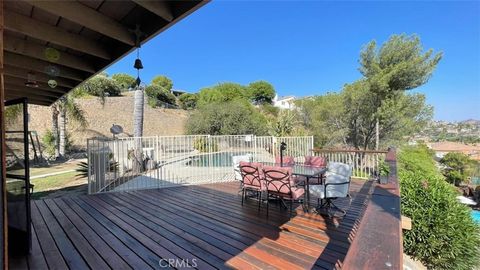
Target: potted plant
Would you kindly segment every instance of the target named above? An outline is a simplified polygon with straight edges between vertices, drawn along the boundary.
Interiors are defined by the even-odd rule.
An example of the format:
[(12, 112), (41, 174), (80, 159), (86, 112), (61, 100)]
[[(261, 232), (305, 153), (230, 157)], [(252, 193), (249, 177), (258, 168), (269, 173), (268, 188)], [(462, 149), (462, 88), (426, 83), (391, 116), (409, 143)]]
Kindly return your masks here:
[(379, 178), (380, 184), (387, 184), (388, 182), (388, 176), (390, 172), (390, 167), (388, 163), (383, 160), (382, 160), (379, 165)]

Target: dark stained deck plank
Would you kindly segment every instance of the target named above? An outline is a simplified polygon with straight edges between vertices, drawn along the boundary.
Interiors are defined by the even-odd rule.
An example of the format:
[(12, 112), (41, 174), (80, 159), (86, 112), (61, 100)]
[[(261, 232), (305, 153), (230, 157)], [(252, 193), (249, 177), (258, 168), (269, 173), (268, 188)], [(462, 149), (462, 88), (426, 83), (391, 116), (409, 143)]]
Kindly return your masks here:
[(78, 269), (89, 269), (89, 268), (86, 262), (82, 257), (79, 251), (75, 247), (63, 230), (61, 226), (50, 211), (43, 200), (35, 201), (35, 203), (40, 213), (43, 217), (48, 228), (58, 248), (66, 262), (69, 268)]
[(32, 222), (37, 234), (39, 244), (43, 252), (42, 254), (45, 258), (49, 269), (56, 269), (60, 270), (67, 269), (68, 267), (61, 253), (58, 249), (56, 244), (51, 235), (49, 230), (42, 217), (36, 205), (36, 203), (32, 202), (31, 207)]
[[(212, 258), (212, 260), (204, 261), (195, 255), (196, 251), (201, 254), (202, 249), (195, 249), (185, 241), (181, 241), (180, 235), (176, 235), (167, 231), (169, 229), (173, 229), (166, 226), (162, 226), (148, 219), (144, 216), (149, 214), (140, 210), (142, 209), (132, 209), (127, 205), (123, 204), (119, 201), (111, 200), (112, 194), (108, 196), (96, 196), (95, 200), (101, 200), (113, 206), (113, 207), (108, 210), (124, 221), (141, 230), (145, 234), (161, 246), (176, 254), (179, 258), (186, 259), (189, 261), (198, 260), (197, 265), (203, 269), (215, 269), (215, 267), (219, 268), (223, 267), (223, 261), (217, 258), (213, 259), (211, 255), (207, 258)], [(212, 265), (208, 264), (209, 261)], [(179, 230), (181, 234), (183, 232)]]
[(90, 245), (90, 244), (78, 230), (75, 226), (56, 205), (51, 199), (47, 199), (43, 201), (55, 218), (67, 236), (80, 254), (84, 259), (90, 268), (95, 269), (108, 269), (110, 268), (101, 256), (97, 253), (96, 248), (98, 247)]
[[(45, 200), (32, 203), (33, 228), (34, 236), (32, 246), (33, 253), (24, 262), (14, 260), (12, 269), (25, 269), (25, 265), (32, 269), (68, 269), (67, 265), (75, 269), (89, 268), (138, 269), (159, 268), (160, 259), (175, 259), (188, 262), (193, 267), (199, 269), (340, 269), (365, 210), (371, 189), (367, 181), (353, 181), (351, 188), (352, 200), (339, 200), (338, 205), (348, 210), (343, 219), (332, 219), (310, 213), (304, 213), (301, 206), (297, 203), (291, 218), (288, 210), (271, 202), (268, 219), (264, 204), (258, 212), (257, 202), (249, 198), (242, 207), (236, 182), (112, 193)], [(187, 268), (189, 265), (176, 265), (177, 269)], [(312, 197), (311, 206), (315, 205), (316, 199)]]
[(123, 240), (122, 235), (118, 235), (120, 239), (114, 234), (108, 228), (103, 226), (100, 222), (90, 215), (82, 208), (70, 199), (56, 199), (55, 202), (61, 207), (65, 206), (71, 209), (74, 213), (76, 215), (87, 224), (88, 224), (92, 231), (96, 232), (110, 247), (134, 269), (149, 269), (150, 267), (144, 260), (133, 251), (123, 242), (120, 240)]

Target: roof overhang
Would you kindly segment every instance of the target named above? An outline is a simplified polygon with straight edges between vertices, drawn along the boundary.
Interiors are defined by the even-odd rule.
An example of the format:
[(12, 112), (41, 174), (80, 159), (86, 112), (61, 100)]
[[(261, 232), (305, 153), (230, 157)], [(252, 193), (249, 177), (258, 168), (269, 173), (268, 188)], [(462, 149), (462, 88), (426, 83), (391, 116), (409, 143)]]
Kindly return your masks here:
[[(68, 1), (6, 0), (4, 4), (4, 58), (5, 96), (6, 100), (21, 97), (28, 97), (29, 103), (48, 106), (65, 94), (91, 77), (100, 72), (135, 49), (135, 35), (132, 31), (139, 25), (142, 35), (140, 43), (144, 43), (184, 18), (208, 2), (208, 0), (180, 1), (124, 0), (90, 0)], [(28, 87), (25, 83), (34, 75), (39, 87)], [(55, 79), (56, 84), (47, 84), (50, 79)]]

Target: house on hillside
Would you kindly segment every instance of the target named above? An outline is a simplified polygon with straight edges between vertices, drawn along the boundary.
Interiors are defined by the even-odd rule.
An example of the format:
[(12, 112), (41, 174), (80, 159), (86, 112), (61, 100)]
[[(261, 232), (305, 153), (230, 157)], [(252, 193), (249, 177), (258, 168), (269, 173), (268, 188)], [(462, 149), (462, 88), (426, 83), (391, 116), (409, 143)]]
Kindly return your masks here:
[(273, 105), (276, 107), (283, 109), (294, 109), (295, 107), (294, 101), (297, 99), (293, 96), (278, 97), (278, 95), (276, 95), (273, 101)]
[(476, 144), (469, 145), (457, 142), (451, 142), (446, 141), (442, 142), (427, 143), (427, 146), (434, 151), (435, 151), (435, 155), (438, 160), (444, 157), (447, 153), (454, 152), (459, 152), (463, 153), (467, 155), (471, 158), (475, 160), (480, 160), (480, 146)]

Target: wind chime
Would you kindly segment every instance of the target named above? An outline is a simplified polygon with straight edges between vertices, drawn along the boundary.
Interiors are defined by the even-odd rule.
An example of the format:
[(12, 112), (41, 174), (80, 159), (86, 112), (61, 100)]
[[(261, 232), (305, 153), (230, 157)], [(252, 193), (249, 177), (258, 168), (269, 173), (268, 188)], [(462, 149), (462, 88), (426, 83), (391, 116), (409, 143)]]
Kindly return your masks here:
[(140, 89), (141, 80), (139, 74), (140, 74), (140, 70), (143, 69), (143, 65), (139, 55), (140, 49), (140, 39), (143, 34), (140, 29), (140, 25), (137, 24), (135, 30), (133, 30), (133, 32), (135, 35), (136, 36), (135, 45), (137, 49), (136, 51), (137, 53), (137, 57), (134, 63), (134, 67), (137, 71), (137, 77), (135, 81), (135, 89)]

